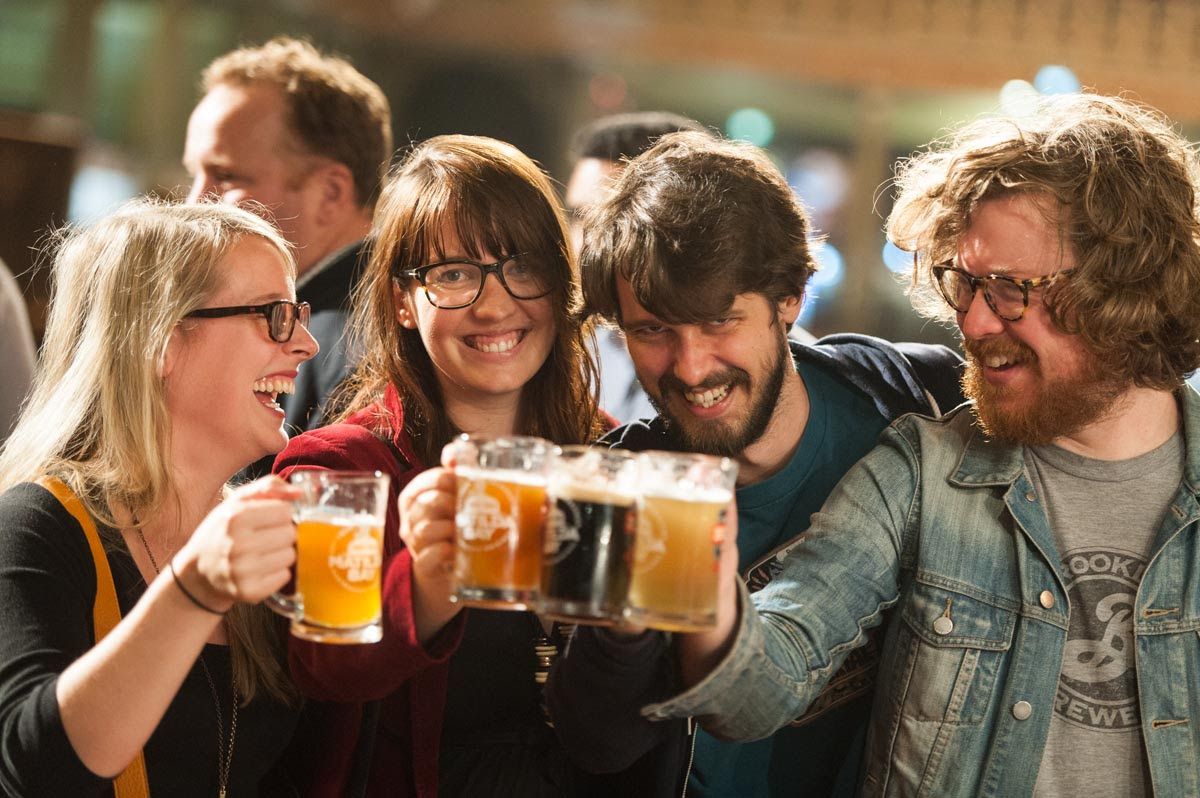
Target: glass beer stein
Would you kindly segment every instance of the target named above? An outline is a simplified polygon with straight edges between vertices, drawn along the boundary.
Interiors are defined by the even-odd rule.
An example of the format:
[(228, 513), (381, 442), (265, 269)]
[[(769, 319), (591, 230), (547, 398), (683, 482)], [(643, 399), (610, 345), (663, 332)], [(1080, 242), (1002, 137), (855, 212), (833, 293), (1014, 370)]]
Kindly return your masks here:
[(625, 616), (633, 624), (672, 631), (701, 631), (716, 626), (716, 616), (721, 526), (735, 486), (737, 465), (733, 460), (705, 455), (651, 451), (639, 454), (639, 494), (637, 502), (637, 526), (634, 564)]
[(296, 534), (295, 592), (290, 595), (276, 594), (268, 599), (268, 606), (291, 619), (291, 632), (299, 638), (328, 643), (372, 643), (381, 640), (381, 592), (382, 546), (389, 477), (379, 472), (351, 472), (304, 470), (293, 473), (289, 481), (303, 493), (295, 502)]
[(537, 597), (541, 569), (544, 528), (547, 516), (547, 477), (557, 446), (540, 438), (515, 436), (495, 437), (465, 435), (448, 445), (453, 453), (457, 483), (455, 577), (457, 584), (454, 599), (468, 605), (502, 609), (532, 609)]
[(566, 446), (561, 449), (549, 480), (550, 515), (546, 531), (541, 583), (541, 612), (561, 620), (606, 624), (620, 620), (628, 590), (634, 546), (635, 500), (638, 484), (638, 464), (636, 455), (621, 450), (582, 446)]

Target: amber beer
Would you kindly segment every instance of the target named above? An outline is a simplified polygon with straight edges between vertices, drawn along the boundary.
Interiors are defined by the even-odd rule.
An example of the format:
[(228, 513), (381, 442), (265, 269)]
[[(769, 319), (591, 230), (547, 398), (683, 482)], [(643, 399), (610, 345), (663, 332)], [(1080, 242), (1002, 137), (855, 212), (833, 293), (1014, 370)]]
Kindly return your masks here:
[(299, 637), (320, 642), (345, 643), (371, 643), (381, 640), (381, 583), (383, 530), (389, 478), (382, 473), (303, 471), (292, 474), (291, 483), (301, 489), (301, 498), (296, 501), (296, 538), (295, 593), (288, 596), (275, 594), (268, 605), (291, 618), (291, 633)]
[(540, 577), (544, 528), (548, 512), (546, 481), (555, 446), (539, 438), (465, 436), (452, 443), (457, 485), (455, 580), (457, 584), (454, 599), (469, 605), (502, 609), (529, 609), (536, 601)]
[(546, 533), (541, 585), (541, 611), (548, 616), (562, 620), (605, 625), (621, 620), (630, 580), (630, 566), (633, 555), (636, 511), (634, 507), (637, 484), (637, 457), (627, 452), (596, 447), (568, 446), (561, 450), (550, 480), (551, 511)]
[(328, 628), (347, 629), (362, 627), (377, 622), (380, 616), (380, 576), (382, 561), (382, 526), (370, 515), (348, 516), (313, 514), (297, 522), (297, 592), (304, 597), (304, 617), (307, 622)]
[(670, 631), (703, 631), (716, 625), (719, 554), (724, 513), (730, 502), (736, 478), (736, 463), (728, 459), (701, 455), (649, 452), (641, 454), (640, 465), (642, 488), (637, 505), (636, 555), (625, 616), (632, 623)]

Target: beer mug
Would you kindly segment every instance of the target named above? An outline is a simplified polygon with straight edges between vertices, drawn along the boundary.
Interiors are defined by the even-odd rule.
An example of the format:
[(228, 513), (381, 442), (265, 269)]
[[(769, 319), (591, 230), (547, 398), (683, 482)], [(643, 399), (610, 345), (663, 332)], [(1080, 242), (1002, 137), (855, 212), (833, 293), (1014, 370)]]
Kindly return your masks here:
[(544, 526), (547, 515), (547, 477), (557, 446), (537, 437), (494, 437), (465, 435), (450, 444), (457, 481), (455, 578), (457, 584), (453, 599), (474, 606), (504, 609), (530, 609), (536, 599), (540, 578)]
[(721, 525), (735, 487), (737, 464), (729, 459), (697, 454), (646, 452), (639, 455), (639, 490), (634, 564), (625, 616), (633, 624), (672, 631), (702, 631), (716, 626)]
[(620, 620), (628, 590), (634, 545), (635, 498), (638, 485), (638, 463), (635, 455), (621, 450), (581, 446), (562, 447), (549, 480), (550, 514), (546, 529), (541, 585), (540, 611), (551, 617), (563, 620), (605, 624)]
[(291, 619), (291, 633), (299, 638), (326, 643), (373, 643), (381, 640), (381, 581), (383, 532), (388, 497), (389, 477), (379, 472), (303, 470), (292, 473), (290, 481), (302, 494), (295, 502), (296, 535), (295, 592), (291, 595), (276, 594), (268, 599), (268, 606)]

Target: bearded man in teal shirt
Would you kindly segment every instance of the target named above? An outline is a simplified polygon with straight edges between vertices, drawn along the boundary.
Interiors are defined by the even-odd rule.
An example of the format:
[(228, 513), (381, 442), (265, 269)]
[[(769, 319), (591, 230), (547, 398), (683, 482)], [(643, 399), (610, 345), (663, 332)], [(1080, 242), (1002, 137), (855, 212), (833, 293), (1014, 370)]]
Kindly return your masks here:
[[(868, 450), (891, 419), (909, 411), (934, 415), (959, 403), (958, 357), (944, 347), (896, 345), (865, 336), (835, 335), (809, 346), (787, 340), (813, 269), (808, 219), (787, 182), (760, 149), (703, 134), (683, 133), (664, 136), (652, 149), (632, 160), (613, 186), (611, 195), (585, 218), (581, 266), (587, 308), (621, 327), (641, 384), (659, 412), (656, 418), (615, 429), (605, 441), (620, 448), (693, 451), (732, 457), (740, 465), (737, 492), (739, 569), (752, 590), (766, 585), (841, 476)], [(805, 795), (849, 795), (855, 788), (870, 705), (877, 650), (869, 646), (847, 664), (812, 710), (768, 738), (750, 743), (723, 743), (688, 722), (650, 724), (637, 713), (641, 705), (670, 691), (674, 672), (666, 635), (581, 628), (553, 672), (546, 696), (561, 740), (580, 765), (613, 778), (613, 793), (654, 796), (677, 794), (739, 798), (796, 794), (798, 784)]]

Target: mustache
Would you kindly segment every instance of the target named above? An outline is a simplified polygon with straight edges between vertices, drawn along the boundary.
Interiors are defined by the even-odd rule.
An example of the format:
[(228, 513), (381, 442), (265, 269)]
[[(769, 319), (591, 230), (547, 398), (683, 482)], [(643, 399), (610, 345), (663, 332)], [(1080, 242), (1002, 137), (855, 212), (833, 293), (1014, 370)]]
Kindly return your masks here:
[(661, 396), (666, 396), (670, 391), (682, 394), (688, 391), (698, 392), (728, 384), (731, 388), (738, 385), (749, 385), (750, 377), (747, 371), (732, 367), (709, 375), (699, 385), (687, 385), (673, 374), (664, 374), (658, 381), (658, 388)]
[(1031, 362), (1037, 360), (1036, 354), (1027, 346), (1017, 341), (1006, 338), (988, 338), (986, 339), (964, 339), (962, 343), (965, 354), (968, 360), (979, 362), (990, 357), (1002, 357), (1013, 363)]

